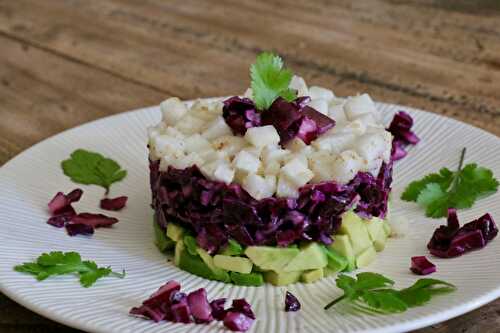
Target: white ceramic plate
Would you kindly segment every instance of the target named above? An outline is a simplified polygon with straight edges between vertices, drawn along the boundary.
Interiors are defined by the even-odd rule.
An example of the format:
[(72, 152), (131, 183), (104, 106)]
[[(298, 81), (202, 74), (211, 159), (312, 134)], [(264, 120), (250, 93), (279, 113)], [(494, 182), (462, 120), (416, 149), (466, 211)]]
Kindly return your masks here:
[[(210, 298), (223, 297), (233, 298), (244, 297), (252, 304), (258, 317), (251, 332), (402, 332), (430, 325), (462, 314), (494, 300), (500, 296), (500, 239), (496, 239), (484, 249), (455, 259), (430, 259), (438, 266), (438, 272), (431, 276), (457, 284), (458, 290), (454, 293), (433, 299), (428, 305), (395, 315), (361, 315), (341, 306), (325, 312), (322, 307), (340, 294), (333, 276), (312, 284), (295, 284), (287, 288), (301, 300), (303, 310), (297, 313), (283, 312), (285, 289), (268, 285), (259, 288), (234, 286), (202, 279), (179, 270), (159, 253), (153, 244), (146, 144), (146, 127), (158, 122), (160, 115), (157, 106), (109, 117), (69, 130), (35, 145), (0, 168), (0, 290), (15, 301), (44, 316), (67, 325), (91, 332), (116, 333), (165, 332), (220, 332), (224, 330), (219, 322), (208, 325), (158, 324), (128, 316), (130, 307), (137, 305), (166, 281), (173, 279), (180, 281), (184, 289), (189, 291), (202, 287), (206, 288)], [(67, 192), (78, 186), (64, 176), (59, 165), (78, 147), (100, 152), (120, 162), (130, 173), (125, 180), (112, 186), (111, 195), (129, 195), (129, 206), (121, 212), (112, 214), (121, 220), (112, 229), (98, 229), (92, 238), (68, 236), (63, 229), (57, 229), (46, 224), (47, 217), (46, 204), (57, 191)], [(469, 148), (466, 160), (490, 168), (500, 177), (500, 139), (477, 128), (436, 115), (399, 106), (378, 104), (387, 122), (398, 109), (408, 110), (415, 119), (415, 130), (423, 141), (395, 166), (394, 198), (398, 198), (407, 183), (444, 166), (455, 168), (462, 146)], [(427, 255), (426, 245), (434, 229), (445, 221), (425, 218), (422, 210), (415, 205), (396, 200), (394, 210), (395, 215), (405, 215), (410, 221), (410, 233), (405, 239), (391, 239), (386, 249), (367, 270), (383, 273), (394, 279), (399, 287), (406, 287), (419, 278), (409, 272), (410, 256)], [(36, 282), (33, 277), (12, 271), (13, 265), (32, 260), (42, 253), (53, 250), (79, 251), (85, 259), (96, 260), (100, 266), (111, 265), (115, 270), (127, 269), (126, 279), (107, 278), (100, 280), (91, 288), (82, 288), (74, 276), (52, 278), (42, 282)], [(499, 193), (480, 201), (471, 209), (459, 213), (462, 222), (466, 222), (487, 212), (500, 220)], [(80, 212), (96, 212), (103, 190), (96, 186), (81, 186), (85, 192), (83, 198), (75, 207)]]

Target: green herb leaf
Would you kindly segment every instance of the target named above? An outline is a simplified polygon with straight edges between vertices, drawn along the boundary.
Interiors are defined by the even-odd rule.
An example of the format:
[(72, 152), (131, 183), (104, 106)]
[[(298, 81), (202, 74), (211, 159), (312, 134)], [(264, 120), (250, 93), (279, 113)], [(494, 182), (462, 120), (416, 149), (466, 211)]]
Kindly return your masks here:
[(270, 53), (264, 52), (258, 56), (255, 63), (250, 67), (251, 81), (251, 86), (253, 94), (253, 100), (256, 106), (260, 111), (269, 108), (274, 101), (280, 96), (284, 98), (285, 100), (290, 101), (296, 98), (296, 92), (288, 87), (290, 83), (293, 75), (291, 71), (283, 68), (283, 61), (280, 57)]
[(98, 153), (88, 151), (82, 149), (78, 149), (72, 153), (70, 159), (64, 160), (61, 164), (64, 174), (71, 178), (74, 182), (88, 185), (92, 184), (101, 186), (105, 188), (107, 193), (112, 184), (121, 180), (127, 175), (127, 171), (121, 169), (120, 165), (115, 161), (105, 157)]
[(336, 281), (337, 286), (344, 291), (343, 295), (325, 306), (325, 310), (341, 301), (349, 301), (352, 306), (363, 311), (382, 313), (382, 314), (404, 312), (409, 308), (422, 305), (428, 302), (433, 296), (454, 291), (455, 287), (451, 284), (440, 280), (426, 278), (418, 280), (410, 287), (400, 290), (389, 288), (394, 282), (381, 274), (365, 272), (356, 275), (356, 279), (343, 274), (339, 275)]
[(439, 173), (428, 175), (422, 179), (411, 183), (408, 185), (401, 198), (406, 201), (415, 201), (424, 208), (428, 217), (438, 218), (447, 216), (447, 210), (452, 207), (459, 209), (470, 208), (478, 199), (492, 194), (497, 191), (499, 183), (494, 177), (492, 171), (483, 167), (479, 167), (476, 163), (469, 164), (462, 168), (465, 155), (465, 147), (460, 160), (458, 171), (452, 172), (446, 168), (441, 169)]
[(55, 252), (45, 253), (39, 256), (36, 262), (29, 262), (14, 267), (15, 271), (21, 272), (33, 275), (40, 281), (54, 275), (75, 274), (79, 275), (81, 285), (85, 287), (89, 287), (95, 283), (100, 278), (111, 275), (121, 278), (125, 277), (125, 272), (121, 273), (114, 273), (109, 267), (105, 268), (99, 268), (95, 262), (91, 261), (82, 261), (81, 256), (75, 252), (68, 252), (64, 253), (56, 250)]

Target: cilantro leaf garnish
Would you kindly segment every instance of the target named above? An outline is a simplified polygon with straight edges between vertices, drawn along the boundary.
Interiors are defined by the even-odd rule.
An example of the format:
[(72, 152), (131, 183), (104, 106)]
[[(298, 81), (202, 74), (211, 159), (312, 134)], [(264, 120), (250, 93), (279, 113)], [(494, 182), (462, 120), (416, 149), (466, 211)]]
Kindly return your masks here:
[(342, 274), (336, 279), (337, 286), (344, 291), (345, 294), (326, 305), (324, 309), (326, 310), (341, 301), (348, 301), (353, 306), (366, 311), (386, 314), (393, 313), (404, 312), (409, 308), (423, 305), (429, 301), (433, 296), (454, 291), (455, 287), (451, 284), (440, 280), (427, 278), (418, 280), (411, 286), (401, 290), (393, 289), (394, 282), (381, 274), (367, 272), (357, 274), (355, 278)]
[(48, 253), (44, 253), (38, 257), (35, 262), (28, 262), (14, 267), (14, 271), (26, 273), (33, 275), (40, 281), (44, 280), (51, 276), (57, 275), (74, 274), (79, 276), (81, 285), (85, 287), (90, 287), (100, 278), (108, 276), (113, 276), (121, 278), (125, 278), (125, 271), (118, 273), (112, 271), (110, 267), (98, 267), (96, 263), (92, 261), (82, 261), (80, 254), (76, 252), (65, 252), (56, 251)]
[(435, 218), (446, 217), (448, 208), (464, 209), (472, 207), (476, 200), (492, 194), (496, 192), (498, 188), (499, 182), (495, 179), (491, 170), (483, 167), (479, 167), (475, 162), (462, 167), (464, 162), (466, 149), (464, 148), (462, 153), (457, 171), (453, 172), (446, 168), (441, 169), (438, 173), (429, 174), (420, 180), (410, 183), (405, 190), (401, 198), (406, 201), (414, 201), (426, 209), (426, 216)]
[(250, 67), (251, 81), (251, 86), (253, 94), (253, 100), (258, 110), (268, 109), (274, 101), (280, 96), (289, 101), (294, 100), (297, 96), (296, 91), (289, 88), (293, 73), (289, 70), (283, 68), (283, 61), (281, 57), (268, 52), (264, 52), (257, 56), (256, 62)]
[(127, 175), (127, 171), (121, 169), (121, 166), (115, 161), (109, 158), (106, 158), (100, 154), (82, 149), (78, 149), (72, 153), (70, 158), (62, 162), (61, 164), (64, 174), (71, 178), (72, 181), (87, 185), (92, 184), (101, 186), (105, 188), (108, 194), (109, 189), (112, 184), (121, 180)]

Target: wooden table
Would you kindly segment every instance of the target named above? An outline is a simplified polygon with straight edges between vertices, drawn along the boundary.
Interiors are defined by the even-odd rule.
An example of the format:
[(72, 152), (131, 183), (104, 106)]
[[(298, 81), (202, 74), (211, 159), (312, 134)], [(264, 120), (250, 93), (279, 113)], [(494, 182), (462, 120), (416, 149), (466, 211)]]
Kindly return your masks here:
[[(403, 1), (389, 0), (343, 1), (243, 0), (234, 1), (154, 0), (141, 1), (133, 0), (0, 0), (0, 165), (40, 140), (63, 130), (103, 116), (158, 103), (172, 94), (183, 98), (228, 95), (242, 93), (248, 85), (248, 66), (261, 50), (273, 50), (281, 54), (294, 71), (304, 76), (308, 82), (333, 88), (337, 95), (350, 95), (368, 91), (376, 100), (418, 107), (467, 122), (500, 135), (500, 2), (496, 0), (417, 0)], [(0, 332), (77, 332), (41, 318), (0, 295)], [(418, 332), (500, 332), (500, 299), (477, 311)]]

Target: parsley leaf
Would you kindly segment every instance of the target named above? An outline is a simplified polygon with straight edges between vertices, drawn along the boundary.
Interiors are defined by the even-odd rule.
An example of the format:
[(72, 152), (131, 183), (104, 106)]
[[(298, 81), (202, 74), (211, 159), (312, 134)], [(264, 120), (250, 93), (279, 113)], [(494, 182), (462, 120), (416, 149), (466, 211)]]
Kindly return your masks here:
[(106, 189), (107, 194), (111, 185), (115, 182), (122, 180), (127, 174), (127, 170), (122, 170), (119, 164), (115, 161), (105, 157), (98, 153), (88, 151), (82, 149), (78, 149), (72, 153), (70, 159), (64, 160), (61, 164), (64, 174), (71, 178), (74, 182), (88, 185), (91, 184), (102, 186)]
[(280, 96), (289, 102), (296, 98), (296, 91), (289, 88), (293, 73), (289, 70), (283, 68), (283, 61), (280, 57), (268, 52), (265, 52), (258, 55), (255, 63), (250, 67), (251, 81), (251, 86), (253, 94), (253, 100), (257, 108), (260, 110), (268, 109), (274, 101)]
[(402, 199), (406, 201), (414, 201), (426, 209), (426, 216), (436, 218), (447, 216), (447, 211), (450, 207), (461, 209), (472, 207), (476, 200), (494, 193), (497, 191), (499, 183), (495, 178), (491, 170), (481, 167), (474, 163), (469, 164), (462, 168), (463, 162), (465, 158), (465, 147), (462, 152), (458, 170), (453, 172), (446, 168), (441, 169), (439, 173), (429, 174), (422, 179), (409, 184), (402, 195)]
[(343, 295), (325, 306), (325, 310), (337, 303), (343, 300), (349, 301), (353, 307), (366, 311), (380, 313), (393, 313), (404, 312), (409, 308), (422, 305), (428, 302), (433, 296), (454, 291), (455, 287), (451, 284), (441, 280), (424, 278), (417, 281), (410, 287), (400, 290), (390, 288), (395, 283), (381, 274), (365, 272), (357, 274), (355, 278), (343, 274), (339, 275), (336, 281), (337, 286), (344, 291)]
[(113, 276), (121, 278), (125, 278), (125, 271), (118, 273), (112, 271), (109, 267), (103, 268), (98, 267), (96, 263), (91, 261), (82, 261), (80, 254), (76, 252), (67, 252), (65, 253), (58, 251), (48, 253), (42, 253), (35, 262), (22, 263), (24, 264), (13, 267), (15, 271), (26, 273), (33, 275), (40, 281), (44, 280), (49, 277), (54, 275), (77, 274), (80, 278), (81, 285), (85, 287), (89, 287), (95, 283), (100, 278), (108, 276)]

